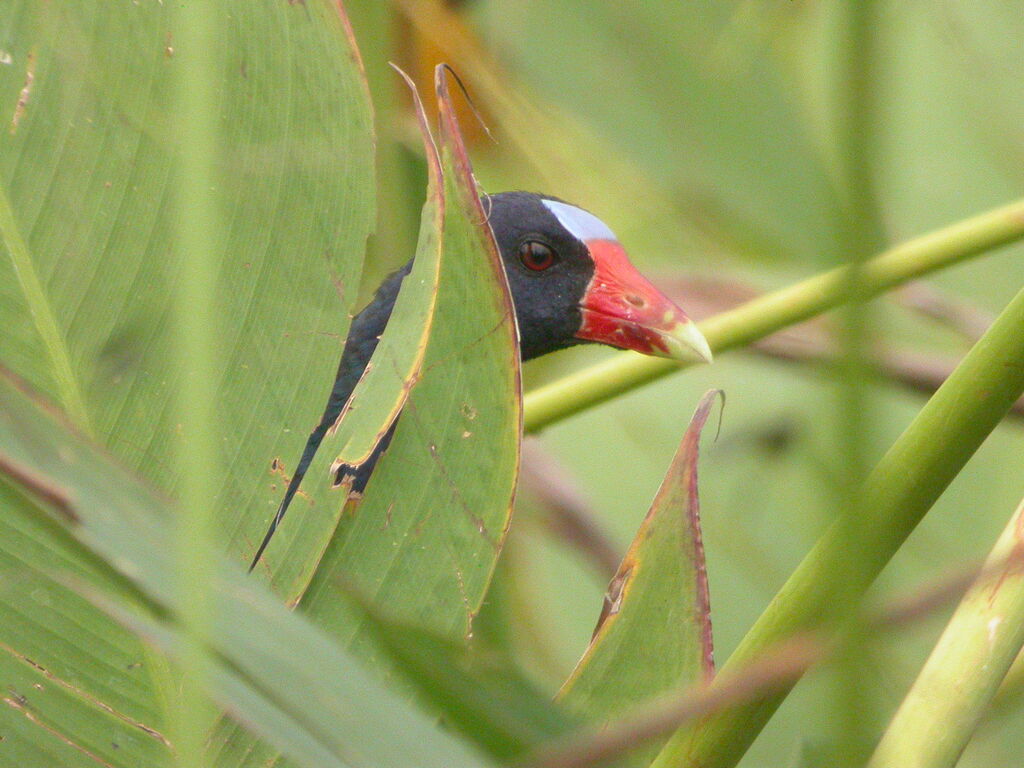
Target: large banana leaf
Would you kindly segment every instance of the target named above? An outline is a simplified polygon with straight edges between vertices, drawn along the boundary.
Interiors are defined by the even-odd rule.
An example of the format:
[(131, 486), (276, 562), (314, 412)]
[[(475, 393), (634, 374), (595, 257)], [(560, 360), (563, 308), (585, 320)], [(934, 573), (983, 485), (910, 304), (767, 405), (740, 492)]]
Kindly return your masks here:
[[(213, 610), (205, 638), (210, 656), (207, 682), (220, 705), (306, 766), (404, 766), (412, 753), (420, 765), (473, 767), (485, 765), (469, 748), (435, 728), (429, 719), (380, 685), (347, 654), (301, 616), (292, 612), (223, 555), (209, 573), (209, 600)], [(173, 655), (182, 646), (170, 617), (180, 614), (184, 597), (175, 587), (173, 550), (166, 546), (173, 530), (165, 502), (43, 407), (6, 377), (0, 379), (0, 477), (26, 495), (14, 506), (28, 518), (49, 515), (54, 538), (67, 531), (75, 539), (66, 543), (81, 556), (83, 546), (107, 563), (104, 576), (125, 591), (135, 590), (129, 601), (109, 593), (97, 578), (87, 582), (65, 572), (53, 574)], [(17, 674), (9, 680), (7, 709), (41, 727), (38, 737), (44, 745), (50, 736), (84, 755), (75, 765), (102, 752), (103, 763), (120, 766), (147, 765), (164, 740), (77, 689), (72, 681), (63, 681), (43, 672), (43, 666), (25, 657), (7, 661)], [(14, 764), (4, 752), (3, 764)]]
[[(0, 218), (8, 254), (0, 262), (0, 359), (35, 386), (52, 395), (120, 458), (171, 493), (177, 482), (167, 447), (190, 440), (190, 425), (177, 423), (171, 406), (179, 375), (173, 364), (173, 326), (167, 322), (179, 260), (172, 246), (174, 156), (171, 81), (180, 58), (167, 9), (160, 3), (114, 4), (91, 0), (52, 3), (7, 2), (0, 11), (0, 28), (11, 63), (0, 68), (0, 104), (22, 104), (18, 120), (0, 135), (0, 190), (10, 205)], [(326, 0), (297, 4), (238, 1), (218, 5), (218, 92), (218, 193), (226, 222), (213, 316), (220, 318), (217, 424), (226, 476), (214, 503), (221, 526), (235, 550), (249, 552), (277, 498), (285, 466), (272, 460), (297, 453), (329, 386), (359, 281), (363, 251), (374, 214), (370, 106), (358, 58), (337, 4)], [(326, 506), (326, 477), (318, 488), (311, 483), (293, 517), (301, 519), (314, 500)], [(317, 519), (332, 529), (333, 521), (319, 509), (305, 530), (315, 536)]]
[[(415, 85), (401, 72), (411, 89), (428, 167), (428, 183), (421, 218), (421, 230), (412, 269), (404, 279), (385, 331), (364, 371), (310, 466), (312, 483), (329, 476), (336, 479), (339, 465), (357, 466), (366, 462), (398, 417), (422, 371), (426, 349), (436, 315), (442, 257), (445, 200), (439, 156)], [(302, 522), (290, 521), (277, 537), (268, 568), (274, 583), (290, 605), (296, 603), (303, 595), (333, 530), (320, 519), (316, 527), (322, 538), (311, 537)], [(326, 518), (335, 524), (348, 490), (347, 485), (333, 502), (333, 513)], [(353, 500), (347, 507), (352, 510), (356, 505)]]
[[(0, 230), (5, 248), (0, 261), (0, 360), (37, 388), (57, 399), (77, 423), (162, 490), (173, 494), (177, 481), (169, 450), (188, 445), (191, 425), (176, 423), (171, 406), (179, 377), (173, 363), (173, 328), (167, 323), (179, 259), (172, 246), (175, 154), (171, 80), (185, 51), (178, 50), (167, 9), (160, 3), (121, 4), (74, 0), (64, 3), (10, 2), (0, 8), (4, 66), (0, 66), (0, 100), (9, 119), (0, 135)], [(304, 4), (230, 2), (217, 7), (223, 45), (218, 46), (218, 190), (228, 224), (221, 250), (215, 315), (223, 319), (217, 354), (221, 364), (216, 425), (226, 473), (213, 506), (235, 549), (249, 551), (266, 510), (272, 510), (282, 469), (271, 461), (298, 446), (331, 376), (359, 279), (364, 243), (373, 217), (372, 140), (368, 95), (346, 21), (333, 1), (315, 0)], [(31, 661), (58, 686), (114, 717), (136, 735), (163, 731), (165, 699), (174, 683), (164, 662), (51, 575), (58, 570), (126, 595), (132, 592), (47, 522), (26, 514), (23, 499), (4, 488), (0, 521), (0, 565), (4, 581), (0, 644), (15, 662), (4, 666), (4, 681), (14, 682)], [(0, 722), (20, 731), (30, 724), (42, 744), (46, 730), (28, 709), (5, 707)], [(329, 534), (335, 523), (322, 512), (300, 530), (316, 537), (320, 520)]]

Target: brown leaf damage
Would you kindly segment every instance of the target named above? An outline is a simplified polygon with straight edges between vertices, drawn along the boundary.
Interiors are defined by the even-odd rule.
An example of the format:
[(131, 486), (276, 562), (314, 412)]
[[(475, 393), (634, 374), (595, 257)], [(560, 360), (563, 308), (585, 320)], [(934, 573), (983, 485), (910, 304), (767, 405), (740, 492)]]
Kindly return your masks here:
[(42, 728), (56, 738), (89, 758), (97, 764), (111, 768), (115, 767), (82, 745), (76, 742), (60, 731), (45, 721), (34, 711), (26, 698), (15, 691), (9, 691), (7, 696), (2, 699), (4, 703), (23, 714), (29, 721)]
[(685, 435), (677, 458), (669, 472), (681, 469), (687, 489), (689, 521), (694, 548), (697, 585), (697, 620), (700, 624), (703, 640), (705, 674), (709, 677), (713, 676), (715, 669), (713, 643), (713, 631), (711, 619), (710, 594), (700, 520), (698, 477), (699, 444), (702, 431), (715, 401), (720, 395), (724, 409), (724, 391), (715, 389), (708, 391), (701, 399)]
[(35, 72), (36, 56), (34, 51), (30, 51), (27, 55), (25, 81), (19, 95), (9, 129), (11, 134), (15, 133), (21, 120), (25, 115), (35, 80)]
[[(282, 460), (276, 456), (271, 462), (269, 474), (281, 477), (285, 486), (291, 483), (291, 476), (287, 471)], [(306, 499), (312, 505), (315, 503), (311, 496), (300, 488), (296, 490), (296, 496)]]
[(606, 621), (618, 613), (621, 607), (624, 589), (631, 577), (634, 565), (633, 559), (627, 557), (622, 563), (619, 570), (609, 583), (603, 602), (603, 607), (592, 635), (592, 639), (596, 637)]
[[(151, 727), (128, 716), (84, 690), (55, 675), (48, 669), (4, 643), (0, 643), (0, 651), (6, 653), (19, 662), (31, 668), (40, 675), (56, 685), (93, 706), (109, 714), (130, 726), (139, 730), (170, 749), (171, 743), (163, 734)], [(23, 696), (19, 696), (20, 701), (27, 707), (27, 699)], [(8, 705), (15, 706), (8, 701)]]

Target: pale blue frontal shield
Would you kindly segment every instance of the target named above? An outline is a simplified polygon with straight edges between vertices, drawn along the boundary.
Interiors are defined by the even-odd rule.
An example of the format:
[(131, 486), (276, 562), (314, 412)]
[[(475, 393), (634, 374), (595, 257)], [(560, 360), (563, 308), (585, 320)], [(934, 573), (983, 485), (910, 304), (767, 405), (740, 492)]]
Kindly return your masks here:
[(617, 238), (607, 225), (591, 213), (575, 206), (558, 201), (543, 199), (542, 203), (552, 212), (564, 228), (582, 242), (593, 240), (608, 240), (617, 242)]

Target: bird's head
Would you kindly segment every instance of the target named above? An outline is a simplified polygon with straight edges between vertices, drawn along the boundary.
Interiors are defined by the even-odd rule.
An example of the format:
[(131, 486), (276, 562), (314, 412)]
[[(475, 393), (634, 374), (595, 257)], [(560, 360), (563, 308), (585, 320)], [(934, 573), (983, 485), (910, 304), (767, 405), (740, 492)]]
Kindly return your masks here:
[(611, 229), (590, 212), (556, 199), (526, 192), (497, 193), (484, 200), (484, 208), (503, 259), (519, 326), (523, 358), (528, 359), (579, 343), (595, 342), (656, 356), (710, 362), (712, 356), (706, 340), (686, 314), (637, 271)]

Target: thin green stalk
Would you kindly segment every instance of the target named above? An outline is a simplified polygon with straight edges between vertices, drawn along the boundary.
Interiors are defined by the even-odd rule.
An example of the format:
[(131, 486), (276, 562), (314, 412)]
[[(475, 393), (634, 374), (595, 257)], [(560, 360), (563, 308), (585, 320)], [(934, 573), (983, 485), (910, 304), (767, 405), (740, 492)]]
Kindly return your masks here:
[[(1024, 291), (1020, 291), (871, 472), (862, 489), (861, 567), (855, 571), (859, 579), (847, 589), (859, 594), (865, 590), (1024, 390)], [(831, 528), (808, 554), (718, 673), (721, 681), (748, 664), (775, 643), (801, 630), (817, 625), (838, 588), (836, 581), (843, 572), (837, 565), (850, 556), (838, 525)], [(701, 723), (698, 728), (678, 731), (653, 764), (655, 768), (675, 768), (698, 765), (702, 768), (728, 768), (735, 765), (786, 695), (788, 689), (755, 702), (725, 710)]]
[(846, 638), (829, 673), (833, 694), (829, 702), (831, 712), (827, 720), (834, 751), (832, 762), (837, 766), (860, 766), (869, 757), (873, 739), (868, 723), (871, 718), (872, 698), (862, 679), (863, 670), (870, 667), (871, 637), (860, 620), (863, 593), (855, 586), (869, 577), (863, 571), (866, 532), (859, 523), (866, 512), (860, 489), (869, 471), (868, 442), (874, 423), (870, 387), (869, 345), (873, 330), (873, 309), (863, 288), (865, 253), (880, 251), (884, 244), (873, 181), (873, 133), (876, 102), (874, 89), (876, 57), (875, 4), (868, 0), (854, 0), (842, 4), (836, 46), (838, 77), (833, 85), (837, 96), (836, 141), (839, 152), (842, 209), (839, 229), (842, 261), (849, 265), (846, 303), (838, 317), (841, 345), (836, 428), (836, 441), (842, 461), (834, 481), (839, 502), (836, 533), (848, 555), (837, 562), (836, 589), (829, 604), (827, 618), (841, 627)]
[(92, 434), (86, 406), (73, 371), (67, 346), (37, 273), (30, 251), (21, 234), (6, 190), (0, 184), (0, 229), (31, 316), (50, 360), (55, 384), (65, 410), (74, 423), (86, 434)]
[[(865, 296), (874, 296), (901, 284), (1007, 244), (1024, 239), (1024, 203), (1023, 199), (897, 245), (863, 264), (861, 288)], [(840, 267), (760, 297), (701, 322), (700, 327), (715, 354), (748, 345), (773, 333), (840, 305), (848, 296), (848, 267)], [(612, 358), (532, 391), (524, 399), (526, 432), (535, 432), (581, 411), (681, 369), (685, 364), (659, 358), (643, 357), (633, 353), (621, 353)]]
[(1024, 506), (1023, 502), (1011, 518), (987, 560), (981, 576), (961, 602), (911, 689), (890, 724), (869, 764), (869, 768), (954, 768), (1024, 642), (1024, 576), (1018, 559), (1024, 549)]
[(216, 19), (227, 18), (214, 2), (189, 2), (178, 5), (174, 17), (175, 61), (180, 69), (175, 74), (175, 88), (179, 159), (176, 194), (176, 243), (180, 266), (175, 287), (175, 331), (179, 370), (178, 409), (182, 433), (178, 446), (177, 467), (181, 481), (177, 522), (177, 577), (185, 642), (182, 657), (182, 681), (174, 734), (178, 764), (184, 768), (203, 768), (206, 731), (210, 723), (210, 706), (204, 691), (208, 663), (205, 639), (211, 618), (208, 588), (215, 568), (210, 542), (211, 507), (217, 491), (218, 453), (214, 432), (217, 365), (214, 349), (218, 322), (216, 285), (218, 244), (223, 231), (218, 208), (216, 162), (218, 127), (215, 79), (220, 71)]

